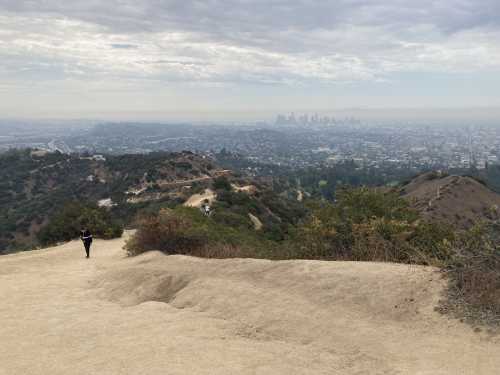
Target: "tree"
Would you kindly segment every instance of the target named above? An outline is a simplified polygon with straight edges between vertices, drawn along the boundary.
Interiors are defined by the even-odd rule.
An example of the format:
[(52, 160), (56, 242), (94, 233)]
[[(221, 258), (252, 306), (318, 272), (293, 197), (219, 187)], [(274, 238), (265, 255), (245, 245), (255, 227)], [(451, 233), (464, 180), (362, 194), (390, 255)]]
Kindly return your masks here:
[(213, 188), (216, 190), (220, 190), (231, 191), (232, 189), (231, 183), (229, 181), (225, 176), (221, 176), (221, 177), (216, 178), (213, 183)]

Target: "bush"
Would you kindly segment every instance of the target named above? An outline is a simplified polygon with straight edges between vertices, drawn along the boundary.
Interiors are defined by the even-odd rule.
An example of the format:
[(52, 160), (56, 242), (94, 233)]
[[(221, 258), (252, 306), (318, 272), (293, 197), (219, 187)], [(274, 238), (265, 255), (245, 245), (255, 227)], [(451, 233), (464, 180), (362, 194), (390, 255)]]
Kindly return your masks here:
[(226, 210), (220, 209), (214, 211), (213, 218), (215, 222), (237, 228), (251, 229), (254, 226), (248, 216), (249, 215), (240, 215), (236, 213)]
[(216, 191), (217, 190), (231, 191), (232, 189), (231, 183), (229, 181), (225, 176), (221, 176), (221, 177), (216, 178), (213, 183), (213, 187)]
[(217, 200), (220, 202), (227, 203), (228, 207), (232, 206), (236, 206), (243, 207), (246, 209), (251, 210), (249, 209), (256, 210), (256, 202), (251, 199), (249, 195), (243, 192), (234, 192), (225, 190), (221, 190), (217, 196)]
[(201, 248), (209, 240), (203, 229), (199, 228), (195, 229), (193, 221), (184, 215), (177, 215), (175, 211), (170, 209), (162, 209), (158, 214), (154, 214), (141, 217), (138, 221), (138, 228), (136, 234), (126, 243), (126, 249), (129, 255), (137, 255), (146, 251), (157, 250), (170, 254), (187, 254), (195, 252)]
[(205, 191), (206, 187), (203, 183), (197, 182), (196, 182), (191, 185), (191, 189), (188, 191), (192, 194), (201, 194)]
[(398, 220), (410, 222), (416, 221), (419, 216), (417, 212), (409, 207), (408, 202), (394, 193), (385, 192), (369, 188), (364, 187), (360, 188), (344, 188), (337, 193), (337, 205), (340, 216), (349, 217), (354, 223), (359, 224), (370, 220), (375, 217), (384, 218), (391, 220)]
[(51, 218), (48, 224), (39, 232), (38, 237), (41, 244), (45, 246), (72, 240), (78, 237), (82, 228), (86, 226), (95, 237), (99, 237), (105, 239), (109, 239), (121, 237), (123, 233), (123, 227), (118, 223), (112, 220), (111, 215), (103, 208), (99, 208), (95, 205), (88, 203), (84, 204), (77, 202), (73, 202), (67, 204)]
[(454, 234), (451, 228), (438, 224), (429, 224), (418, 220), (418, 213), (409, 207), (407, 203), (394, 193), (387, 193), (373, 189), (360, 188), (358, 189), (344, 189), (338, 195), (337, 204), (321, 203), (311, 204), (312, 216), (299, 226), (290, 245), (295, 248), (295, 255), (299, 258), (315, 258), (336, 260), (379, 261), (437, 265), (451, 257), (450, 244)]
[[(420, 222), (414, 229), (408, 239), (410, 244), (421, 251), (425, 258), (436, 260), (440, 263), (443, 263), (449, 261), (453, 255), (452, 247), (451, 245), (455, 238), (455, 234), (453, 229), (451, 226), (441, 223)], [(429, 263), (424, 260), (424, 264)]]
[(193, 167), (191, 163), (187, 162), (184, 162), (180, 161), (182, 162), (177, 162), (175, 163), (175, 167), (183, 170), (191, 170)]
[[(138, 218), (136, 234), (126, 243), (126, 250), (131, 257), (152, 250), (162, 251), (167, 254), (180, 254), (203, 257), (216, 258), (245, 257), (262, 258), (270, 258), (274, 256), (272, 243), (262, 238), (252, 229), (248, 229), (250, 225), (230, 212), (220, 212), (214, 213), (213, 217), (205, 217), (198, 209), (183, 207), (177, 207), (173, 209), (163, 209), (155, 213)], [(235, 227), (233, 222), (228, 226), (225, 221), (240, 220), (241, 227)]]
[(456, 315), (474, 321), (500, 324), (500, 248), (497, 236), (499, 228), (492, 226), (476, 226), (466, 232), (461, 234), (453, 244), (454, 255), (448, 264), (447, 271), (450, 280), (448, 300), (444, 302), (441, 308), (446, 311), (450, 310)]

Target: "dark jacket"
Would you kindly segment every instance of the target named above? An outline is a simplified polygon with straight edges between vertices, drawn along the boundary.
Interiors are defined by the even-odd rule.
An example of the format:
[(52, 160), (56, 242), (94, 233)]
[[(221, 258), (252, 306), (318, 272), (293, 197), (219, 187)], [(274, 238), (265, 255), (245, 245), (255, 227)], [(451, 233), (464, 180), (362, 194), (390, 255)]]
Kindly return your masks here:
[(80, 236), (81, 240), (85, 243), (92, 243), (92, 235), (90, 231), (89, 230), (85, 230), (80, 232)]

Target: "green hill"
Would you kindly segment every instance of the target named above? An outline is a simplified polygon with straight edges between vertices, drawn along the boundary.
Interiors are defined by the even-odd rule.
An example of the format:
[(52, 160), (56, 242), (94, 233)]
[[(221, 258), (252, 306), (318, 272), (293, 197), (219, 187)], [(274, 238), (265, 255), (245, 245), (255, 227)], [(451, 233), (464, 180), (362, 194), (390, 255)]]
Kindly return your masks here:
[[(28, 249), (60, 241), (68, 240), (82, 222), (97, 222), (94, 233), (101, 232), (106, 238), (111, 233), (120, 233), (116, 228), (130, 224), (139, 212), (155, 212), (162, 208), (172, 208), (182, 204), (191, 196), (208, 188), (216, 189), (218, 198), (214, 206), (216, 221), (237, 228), (253, 228), (250, 214), (262, 220), (263, 226), (260, 236), (275, 240), (282, 239), (292, 225), (304, 215), (305, 209), (296, 200), (276, 195), (271, 186), (246, 179), (234, 177), (230, 171), (222, 169), (211, 159), (188, 152), (123, 155), (70, 155), (34, 150), (15, 150), (0, 155), (0, 252)], [(256, 189), (251, 193), (235, 190), (230, 185), (250, 185)]]
[[(37, 235), (41, 229), (47, 225), (51, 217), (62, 210), (64, 206), (72, 202), (106, 206), (109, 211), (123, 222), (127, 221), (137, 209), (153, 201), (176, 199), (185, 181), (208, 181), (222, 172), (211, 161), (188, 152), (178, 153), (155, 153), (144, 155), (132, 155), (112, 156), (70, 155), (32, 150), (13, 150), (0, 155), (0, 252), (36, 247), (40, 244)], [(137, 204), (130, 203), (136, 198), (142, 198), (142, 203)]]

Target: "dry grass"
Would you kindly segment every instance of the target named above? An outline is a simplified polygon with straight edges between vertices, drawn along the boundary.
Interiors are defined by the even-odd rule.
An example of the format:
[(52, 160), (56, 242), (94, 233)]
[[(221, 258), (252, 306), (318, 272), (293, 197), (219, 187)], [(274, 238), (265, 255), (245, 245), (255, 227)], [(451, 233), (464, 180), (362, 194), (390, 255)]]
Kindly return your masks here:
[(500, 205), (500, 195), (491, 190), (480, 182), (470, 177), (450, 176), (441, 177), (437, 178), (434, 174), (432, 178), (427, 175), (423, 175), (411, 181), (411, 182), (404, 187), (404, 195), (421, 214), (427, 219), (445, 222), (452, 224), (461, 229), (469, 229), (477, 223), (484, 220), (491, 221), (498, 220), (499, 216), (498, 208)]
[(192, 232), (193, 225), (191, 221), (184, 217), (175, 214), (170, 210), (163, 210), (157, 215), (150, 215), (139, 218), (137, 224), (138, 229), (133, 237), (127, 241), (125, 248), (130, 256), (138, 255), (145, 252), (153, 250), (160, 250), (169, 254), (189, 254), (201, 251), (205, 246), (206, 240), (201, 232)]
[(148, 215), (139, 218), (136, 224), (137, 230), (135, 234), (125, 245), (129, 256), (135, 256), (151, 250), (157, 250), (169, 255), (176, 254), (187, 255), (205, 258), (270, 258), (272, 252), (267, 244), (257, 240), (253, 232), (253, 237), (238, 230), (224, 225), (220, 225), (210, 219), (205, 218), (196, 210), (189, 208), (183, 208), (179, 210), (164, 209), (157, 214)]
[(445, 312), (451, 312), (456, 316), (474, 323), (500, 325), (500, 249), (495, 239), (491, 234), (495, 229), (491, 228), (485, 232), (483, 228), (475, 228), (455, 243), (455, 254), (447, 269), (449, 280), (448, 299), (442, 303), (441, 310)]

